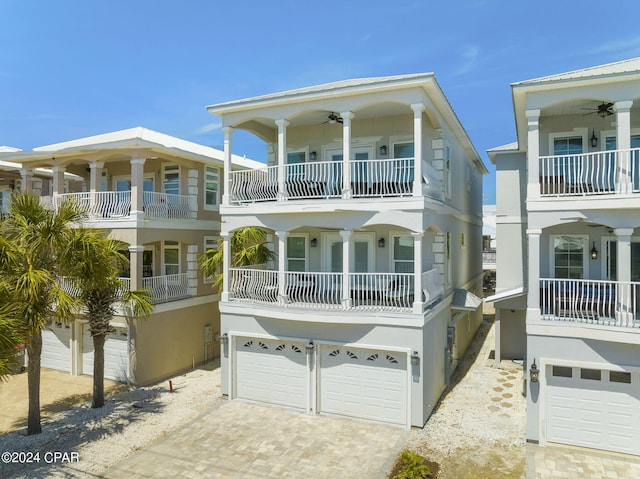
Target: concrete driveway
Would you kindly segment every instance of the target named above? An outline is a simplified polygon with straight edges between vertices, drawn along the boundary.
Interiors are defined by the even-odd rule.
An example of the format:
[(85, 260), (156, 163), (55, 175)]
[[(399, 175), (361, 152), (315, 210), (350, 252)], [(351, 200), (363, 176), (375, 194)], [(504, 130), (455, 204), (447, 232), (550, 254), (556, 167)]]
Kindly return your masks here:
[(222, 402), (183, 428), (143, 449), (106, 471), (104, 478), (147, 478), (168, 477), (195, 478), (283, 478), (287, 477), (322, 478), (385, 478), (408, 435), (407, 430), (396, 427), (334, 417), (311, 415), (277, 407), (270, 407), (234, 400)]

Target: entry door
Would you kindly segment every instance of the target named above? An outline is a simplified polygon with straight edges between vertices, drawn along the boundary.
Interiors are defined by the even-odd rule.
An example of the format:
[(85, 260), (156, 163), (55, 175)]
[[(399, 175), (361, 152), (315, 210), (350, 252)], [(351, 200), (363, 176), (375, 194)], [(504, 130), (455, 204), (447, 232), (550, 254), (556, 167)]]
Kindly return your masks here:
[[(351, 257), (350, 271), (356, 273), (363, 273), (370, 272), (373, 264), (373, 235), (365, 234), (367, 235), (354, 235), (352, 238), (350, 255)], [(329, 254), (325, 256), (326, 260), (325, 269), (331, 272), (342, 272), (343, 268), (343, 248), (341, 236), (331, 236), (327, 238), (327, 250)]]

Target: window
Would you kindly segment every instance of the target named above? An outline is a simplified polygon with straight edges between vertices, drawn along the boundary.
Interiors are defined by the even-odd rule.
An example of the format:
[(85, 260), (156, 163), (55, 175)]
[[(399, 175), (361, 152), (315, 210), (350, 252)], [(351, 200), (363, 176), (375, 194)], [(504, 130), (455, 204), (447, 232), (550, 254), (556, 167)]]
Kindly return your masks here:
[(286, 168), (288, 180), (300, 180), (304, 179), (305, 169), (304, 164), (306, 160), (306, 153), (303, 151), (296, 152), (287, 152), (287, 164)]
[(306, 255), (307, 251), (306, 244), (306, 236), (297, 236), (291, 235), (287, 237), (287, 271), (306, 271), (306, 266), (307, 262)]
[(165, 275), (180, 274), (180, 247), (178, 242), (174, 241), (165, 241), (163, 245), (163, 251), (164, 269)]
[(393, 271), (396, 273), (414, 273), (414, 240), (412, 236), (408, 235), (409, 236), (395, 236), (392, 238), (393, 242)]
[(552, 236), (552, 266), (555, 278), (564, 279), (582, 279), (586, 277), (587, 255), (587, 236)]
[(219, 169), (214, 167), (210, 167), (206, 166), (205, 169), (205, 209), (215, 209), (219, 204)]
[(582, 143), (582, 136), (572, 136), (570, 137), (557, 137), (553, 139), (553, 153), (555, 156), (559, 156), (576, 154), (580, 154), (583, 152)]
[[(214, 250), (218, 250), (219, 246), (220, 238), (217, 236), (204, 236), (204, 251)], [(212, 283), (214, 280), (214, 276), (208, 276), (203, 279), (203, 283)], [(218, 271), (215, 272), (218, 273)]]
[(180, 195), (180, 167), (177, 165), (165, 165), (163, 173), (163, 192), (168, 194)]
[(580, 371), (580, 375), (581, 379), (594, 380), (600, 381), (601, 379), (601, 370), (591, 369), (587, 369), (581, 368)]
[(393, 157), (397, 160), (395, 165), (398, 181), (405, 183), (410, 183), (414, 181), (414, 165), (413, 161), (414, 157), (414, 142), (406, 142), (404, 143), (395, 143), (393, 146)]
[(609, 371), (609, 378), (610, 382), (622, 383), (631, 384), (631, 373), (627, 372), (617, 371)]
[(444, 193), (447, 198), (451, 198), (451, 149), (447, 146), (444, 150), (444, 174), (442, 180), (444, 184)]
[(572, 376), (572, 368), (570, 367), (558, 366), (553, 366), (552, 369), (552, 375), (555, 377), (560, 377), (571, 378)]

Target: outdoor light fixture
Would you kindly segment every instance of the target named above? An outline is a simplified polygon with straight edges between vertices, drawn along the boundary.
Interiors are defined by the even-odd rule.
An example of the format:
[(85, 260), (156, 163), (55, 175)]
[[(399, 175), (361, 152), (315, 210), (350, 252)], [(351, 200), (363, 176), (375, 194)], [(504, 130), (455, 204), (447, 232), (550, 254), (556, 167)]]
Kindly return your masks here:
[(378, 247), (380, 248), (384, 248), (385, 246), (385, 240), (384, 238), (380, 238), (378, 241)]
[(225, 345), (229, 343), (228, 342), (229, 338), (227, 333), (225, 333), (221, 336), (220, 341), (222, 342), (220, 343)]
[(415, 366), (419, 365), (420, 361), (420, 357), (418, 352), (416, 351), (414, 351), (411, 355), (411, 364)]
[(598, 139), (595, 134), (595, 130), (594, 129), (592, 135), (590, 138), (590, 142), (592, 147), (597, 147), (598, 141)]
[(313, 341), (310, 341), (305, 347), (307, 353), (312, 353), (314, 349), (314, 345)]
[(311, 153), (310, 151), (310, 159), (311, 161), (315, 161), (317, 157), (317, 153), (316, 151), (312, 151)]
[(317, 247), (318, 242), (317, 238), (314, 238), (310, 240), (310, 246), (315, 248), (316, 247)]
[(536, 364), (535, 359), (534, 359), (533, 363), (530, 368), (530, 382), (533, 383), (537, 383), (539, 378), (539, 371)]
[(387, 146), (385, 145), (383, 145), (379, 147), (379, 152), (381, 156), (386, 156), (387, 154)]
[(598, 257), (598, 251), (595, 245), (595, 240), (593, 243), (593, 246), (590, 252), (592, 261), (593, 260), (596, 260)]

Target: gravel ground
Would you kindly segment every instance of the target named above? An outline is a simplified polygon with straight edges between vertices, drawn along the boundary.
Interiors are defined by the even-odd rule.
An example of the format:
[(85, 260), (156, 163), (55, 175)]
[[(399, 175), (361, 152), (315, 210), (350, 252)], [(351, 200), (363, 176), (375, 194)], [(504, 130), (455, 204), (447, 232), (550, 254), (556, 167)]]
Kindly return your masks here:
[[(43, 420), (43, 434), (26, 437), (26, 431), (22, 430), (0, 436), (0, 451), (40, 452), (40, 461), (27, 464), (0, 464), (0, 478), (10, 478), (91, 477), (102, 472), (128, 455), (190, 421), (221, 399), (220, 388), (220, 370), (216, 361), (204, 367), (173, 378), (174, 393), (169, 392), (169, 382), (165, 381), (157, 385), (108, 395), (104, 408), (91, 410), (89, 403), (74, 407), (67, 411), (54, 415)], [(53, 457), (50, 453), (55, 452), (78, 453), (79, 461), (65, 464), (50, 464)]]
[(438, 463), (440, 467), (439, 479), (504, 478), (525, 478), (526, 457), (525, 442), (526, 399), (522, 396), (522, 366), (504, 361), (499, 368), (494, 367), (494, 360), (489, 358), (494, 346), (494, 326), (491, 318), (484, 321), (455, 373), (449, 386), (426, 425), (423, 429), (413, 429), (407, 443), (407, 447)]

